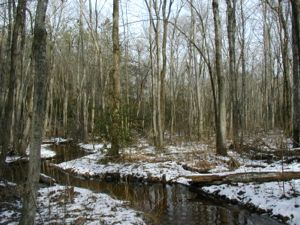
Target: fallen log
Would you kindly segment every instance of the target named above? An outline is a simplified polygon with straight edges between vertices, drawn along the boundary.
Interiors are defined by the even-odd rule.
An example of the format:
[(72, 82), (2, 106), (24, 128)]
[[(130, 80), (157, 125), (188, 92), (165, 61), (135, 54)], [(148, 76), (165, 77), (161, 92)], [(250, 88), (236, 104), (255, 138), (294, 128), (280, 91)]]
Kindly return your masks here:
[(293, 179), (300, 179), (300, 172), (249, 172), (248, 173), (244, 173), (222, 174), (205, 174), (189, 176), (185, 176), (185, 178), (190, 179), (189, 183), (193, 185), (211, 185), (215, 184), (234, 183), (243, 183), (256, 182), (258, 183), (276, 181), (287, 181)]

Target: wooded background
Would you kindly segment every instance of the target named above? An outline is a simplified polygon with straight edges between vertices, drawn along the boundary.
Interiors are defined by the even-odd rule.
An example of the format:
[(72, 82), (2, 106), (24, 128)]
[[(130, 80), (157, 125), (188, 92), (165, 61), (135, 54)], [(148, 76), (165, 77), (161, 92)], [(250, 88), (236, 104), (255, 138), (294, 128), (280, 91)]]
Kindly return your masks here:
[[(80, 0), (74, 1), (50, 0), (46, 17), (47, 41), (47, 55), (49, 62), (49, 74), (46, 84), (47, 88), (44, 125), (44, 137), (57, 136), (71, 137), (76, 140), (88, 141), (97, 137), (110, 141), (112, 134), (120, 136), (120, 146), (124, 144), (137, 134), (149, 137), (159, 149), (166, 143), (180, 137), (190, 140), (197, 140), (216, 135), (217, 152), (226, 155), (227, 139), (236, 147), (242, 144), (245, 135), (268, 130), (279, 129), (289, 136), (293, 134), (295, 145), (299, 142), (300, 107), (299, 98), (299, 1), (275, 0), (228, 0), (224, 1), (176, 0), (157, 0), (121, 1), (119, 11), (120, 17), (117, 24), (119, 41), (113, 48), (112, 1)], [(0, 87), (1, 143), (3, 156), (7, 149), (11, 149), (23, 155), (29, 142), (34, 89), (32, 48), (35, 1), (17, 0), (2, 0), (0, 4)], [(117, 134), (112, 131), (114, 117), (118, 118)], [(114, 93), (118, 78), (120, 79), (119, 98)], [(119, 63), (119, 71), (115, 72), (115, 63)], [(116, 61), (114, 54), (119, 54), (120, 59)], [(114, 110), (118, 104), (117, 117)]]

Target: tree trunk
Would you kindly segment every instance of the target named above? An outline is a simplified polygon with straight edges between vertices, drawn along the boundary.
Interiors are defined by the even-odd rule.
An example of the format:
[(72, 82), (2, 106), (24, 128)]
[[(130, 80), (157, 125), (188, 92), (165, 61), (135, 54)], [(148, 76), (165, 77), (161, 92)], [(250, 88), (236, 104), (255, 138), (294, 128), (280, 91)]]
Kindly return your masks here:
[(39, 177), (40, 177), (40, 149), (42, 141), (43, 131), (43, 125), (45, 113), (45, 108), (46, 86), (48, 74), (48, 64), (46, 50), (47, 38), (47, 34), (45, 26), (45, 19), (48, 0), (39, 0), (37, 6), (34, 32), (33, 47), (33, 52), (35, 67), (34, 102), (34, 106), (32, 122), (32, 130), (30, 146), (30, 155), (28, 172), (26, 185), (24, 194), (23, 203), (22, 216), (20, 224), (26, 225), (30, 224), (34, 224), (36, 213), (36, 200)]
[(229, 71), (230, 81), (231, 79), (230, 87), (232, 111), (232, 128), (233, 144), (236, 149), (238, 147), (239, 139), (239, 126), (240, 122), (239, 115), (238, 90), (238, 79), (236, 67), (235, 39), (236, 37), (236, 19), (235, 12), (236, 4), (236, 0), (226, 0), (227, 8), (227, 31), (228, 35), (229, 57)]
[(111, 118), (112, 116), (111, 135), (111, 141), (112, 145), (109, 154), (116, 157), (119, 153), (120, 145), (120, 135), (122, 132), (120, 131), (121, 127), (120, 114), (120, 55), (119, 32), (119, 0), (113, 0), (113, 28), (112, 32), (113, 48), (113, 69), (111, 75), (112, 82), (113, 86), (112, 95), (112, 113)]
[(293, 59), (293, 146), (295, 147), (299, 147), (300, 123), (300, 98), (299, 94), (300, 82), (300, 65), (299, 67), (300, 61), (300, 55), (299, 57), (300, 51), (300, 0), (291, 0), (292, 8), (292, 31)]
[(283, 68), (283, 102), (282, 117), (283, 127), (287, 133), (289, 133), (291, 129), (291, 97), (290, 99), (291, 93), (290, 80), (289, 76), (290, 71), (289, 64), (289, 53), (288, 55), (289, 36), (287, 24), (286, 20), (284, 17), (282, 6), (282, 1), (280, 0), (278, 1), (279, 5), (278, 12), (279, 20), (281, 31), (280, 39), (281, 47), (282, 62)]
[(154, 51), (153, 41), (153, 37), (152, 39), (154, 27), (154, 22), (152, 14), (152, 1), (149, 1), (145, 0), (146, 5), (149, 13), (149, 40), (149, 46), (150, 62), (151, 80), (152, 110), (152, 125), (153, 137), (154, 145), (158, 147), (158, 141), (157, 114), (157, 88), (158, 84), (157, 83), (156, 74), (154, 70), (154, 56), (153, 49)]
[(69, 96), (68, 81), (66, 81), (65, 86), (64, 100), (63, 107), (63, 124), (64, 136), (67, 137), (68, 131), (68, 102)]
[[(165, 127), (165, 79), (166, 73), (167, 67), (166, 69), (167, 57), (167, 49), (166, 51), (167, 45), (168, 24), (168, 23), (171, 7), (173, 3), (173, 0), (169, 0), (169, 5), (168, 5), (167, 4), (167, 0), (163, 0), (162, 8), (163, 18), (163, 27), (162, 48), (162, 67), (160, 75), (160, 83), (161, 87), (160, 92), (160, 108), (161, 106), (160, 112), (161, 110), (159, 121), (160, 119), (161, 130), (160, 139), (160, 145), (163, 146), (164, 133)], [(167, 11), (167, 5), (168, 9)]]
[(212, 3), (214, 17), (215, 35), (215, 68), (217, 80), (218, 88), (218, 102), (217, 109), (216, 128), (216, 148), (217, 154), (223, 155), (227, 155), (226, 142), (225, 144), (226, 138), (226, 116), (225, 93), (225, 81), (224, 72), (222, 66), (222, 44), (221, 29), (219, 13), (219, 0), (213, 0)]
[(240, 4), (241, 22), (242, 29), (241, 34), (241, 59), (242, 75), (241, 73), (242, 79), (242, 85), (241, 92), (242, 90), (241, 97), (241, 111), (240, 115), (241, 127), (241, 140), (240, 144), (244, 143), (243, 142), (244, 136), (244, 131), (245, 131), (247, 127), (246, 121), (246, 104), (247, 106), (246, 97), (246, 67), (245, 48), (245, 36), (246, 22), (245, 18), (243, 4), (244, 6), (244, 0), (241, 0)]
[(161, 61), (160, 34), (161, 30), (160, 25), (161, 27), (160, 18), (160, 9), (158, 5), (158, 1), (154, 1), (154, 5), (153, 6), (155, 11), (156, 21), (156, 25), (154, 30), (155, 36), (156, 59), (156, 68), (155, 72), (156, 82), (156, 90), (155, 94), (156, 98), (156, 107), (157, 119), (156, 117), (157, 126), (156, 124), (157, 130), (157, 135), (156, 146), (158, 149), (162, 148), (163, 144), (163, 136), (162, 119), (161, 94), (161, 87), (162, 89), (161, 82), (161, 71), (160, 69), (161, 65)]

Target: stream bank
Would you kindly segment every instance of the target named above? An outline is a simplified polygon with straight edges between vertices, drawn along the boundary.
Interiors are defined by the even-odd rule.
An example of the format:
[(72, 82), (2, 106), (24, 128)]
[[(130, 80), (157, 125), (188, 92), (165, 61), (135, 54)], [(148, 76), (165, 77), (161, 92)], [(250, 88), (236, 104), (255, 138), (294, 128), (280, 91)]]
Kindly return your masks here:
[[(69, 171), (67, 172), (56, 168), (58, 164), (67, 162), (75, 167), (74, 160), (86, 159), (86, 163), (83, 168), (87, 168), (86, 165), (93, 166), (92, 155), (87, 155), (87, 153), (78, 147), (69, 145), (61, 145), (59, 146), (53, 146), (52, 150), (56, 152), (56, 156), (51, 160), (44, 161), (42, 168), (42, 172), (54, 178), (58, 184), (78, 187), (90, 190), (96, 193), (106, 193), (115, 198), (128, 202), (130, 207), (138, 211), (142, 211), (149, 224), (195, 224), (212, 225), (216, 224), (220, 225), (231, 224), (281, 224), (273, 219), (269, 218), (267, 214), (258, 214), (237, 205), (224, 203), (224, 201), (210, 199), (200, 194), (199, 190), (178, 184), (167, 184), (147, 182), (109, 182), (101, 181), (98, 176), (91, 177), (77, 176)], [(170, 181), (175, 179), (177, 175), (170, 163), (168, 168), (174, 172), (172, 176), (166, 176), (166, 180)], [(165, 174), (167, 170), (158, 170), (157, 174)], [(15, 174), (20, 170), (15, 170)]]

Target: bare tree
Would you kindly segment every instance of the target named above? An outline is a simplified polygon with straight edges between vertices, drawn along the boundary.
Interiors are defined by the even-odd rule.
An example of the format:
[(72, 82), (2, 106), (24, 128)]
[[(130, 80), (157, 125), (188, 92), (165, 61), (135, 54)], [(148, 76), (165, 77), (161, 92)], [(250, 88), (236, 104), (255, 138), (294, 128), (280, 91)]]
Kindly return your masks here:
[(26, 185), (23, 198), (23, 205), (22, 216), (20, 224), (26, 225), (30, 224), (34, 224), (36, 213), (36, 201), (38, 184), (40, 173), (40, 150), (43, 134), (43, 125), (45, 113), (45, 108), (46, 86), (48, 75), (48, 65), (46, 49), (47, 49), (47, 34), (45, 26), (45, 20), (48, 0), (39, 0), (37, 5), (36, 12), (34, 33), (33, 46), (33, 51), (35, 68), (34, 99), (34, 108), (32, 118), (32, 129), (30, 145), (30, 155), (28, 172)]
[(300, 98), (299, 94), (300, 94), (299, 90), (300, 86), (300, 65), (299, 67), (300, 59), (300, 0), (291, 0), (292, 8), (292, 31), (293, 35), (292, 39), (293, 49), (293, 143), (294, 147), (299, 147), (300, 125)]
[(222, 48), (221, 25), (219, 13), (219, 0), (213, 0), (212, 3), (214, 17), (215, 37), (215, 69), (217, 78), (218, 90), (218, 112), (216, 124), (216, 149), (218, 154), (223, 155), (227, 155), (226, 145), (225, 140), (226, 142), (226, 116), (225, 93), (225, 83), (224, 72), (222, 66), (222, 51), (221, 53)]
[(120, 95), (120, 55), (119, 32), (119, 0), (113, 0), (113, 28), (112, 32), (113, 48), (113, 67), (111, 77), (113, 85), (112, 96), (112, 111), (111, 118), (112, 116), (111, 135), (111, 140), (112, 146), (110, 151), (110, 155), (116, 156), (119, 154), (120, 142), (121, 130), (120, 132), (121, 127), (120, 114), (120, 100), (121, 102)]
[(236, 6), (236, 0), (226, 0), (227, 8), (227, 31), (228, 35), (229, 57), (229, 66), (230, 86), (232, 114), (232, 128), (233, 144), (235, 148), (238, 146), (239, 138), (239, 127), (240, 123), (239, 114), (238, 89), (238, 76), (236, 66), (236, 48), (235, 50), (236, 42)]

